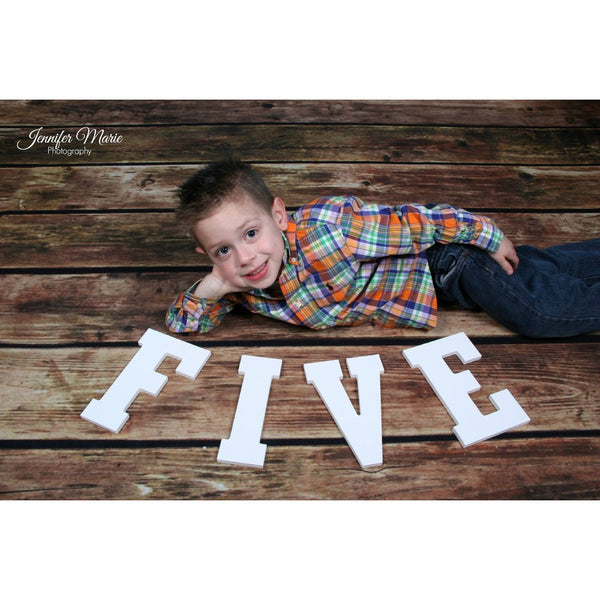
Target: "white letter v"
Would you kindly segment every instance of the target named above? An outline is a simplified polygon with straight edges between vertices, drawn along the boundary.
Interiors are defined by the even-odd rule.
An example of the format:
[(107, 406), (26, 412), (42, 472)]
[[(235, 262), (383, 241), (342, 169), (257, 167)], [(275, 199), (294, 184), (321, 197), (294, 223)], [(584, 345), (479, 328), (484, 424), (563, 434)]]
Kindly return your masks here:
[(359, 400), (360, 414), (357, 414), (341, 382), (343, 377), (340, 364), (337, 360), (305, 364), (304, 368), (307, 382), (314, 386), (350, 447), (362, 468), (381, 465), (383, 461), (382, 454), (382, 441), (380, 376), (384, 371), (379, 355), (373, 355), (346, 359), (346, 362), (351, 376), (357, 379)]

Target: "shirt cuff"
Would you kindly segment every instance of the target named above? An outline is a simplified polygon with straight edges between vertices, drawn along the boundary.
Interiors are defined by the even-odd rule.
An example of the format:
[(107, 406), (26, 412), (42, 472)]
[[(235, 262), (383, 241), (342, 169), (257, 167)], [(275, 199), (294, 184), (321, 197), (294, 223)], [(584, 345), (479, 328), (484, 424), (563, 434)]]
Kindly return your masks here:
[(485, 219), (481, 219), (477, 234), (473, 239), (472, 244), (485, 250), (492, 253), (498, 250), (504, 236), (503, 232), (499, 229), (497, 227), (491, 219), (483, 218)]

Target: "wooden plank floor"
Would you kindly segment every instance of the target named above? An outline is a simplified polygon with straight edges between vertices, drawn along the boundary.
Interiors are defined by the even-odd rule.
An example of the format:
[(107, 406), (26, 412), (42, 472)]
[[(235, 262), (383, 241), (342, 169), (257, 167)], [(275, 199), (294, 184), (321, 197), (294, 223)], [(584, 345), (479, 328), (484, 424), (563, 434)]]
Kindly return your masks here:
[[(353, 101), (0, 101), (0, 358), (0, 499), (511, 499), (600, 498), (600, 334), (559, 341), (531, 341), (512, 334), (482, 314), (445, 308), (434, 331), (386, 330), (369, 325), (316, 332), (236, 311), (218, 328), (203, 336), (173, 336), (209, 349), (213, 354), (195, 382), (174, 375), (175, 361), (167, 358), (160, 369), (170, 380), (157, 398), (142, 393), (129, 408), (130, 419), (119, 434), (112, 434), (79, 418), (90, 399), (101, 397), (138, 349), (138, 340), (149, 327), (167, 334), (163, 314), (176, 295), (208, 271), (208, 266), (173, 225), (173, 190), (200, 166), (231, 151), (252, 162), (290, 209), (320, 195), (351, 193), (373, 203), (448, 202), (492, 217), (513, 241), (544, 246), (600, 236), (600, 101), (361, 102)], [(483, 388), (472, 396), (484, 414), (492, 410), (487, 395), (507, 387), (532, 419), (527, 426), (464, 449), (452, 433), (453, 421), (420, 373), (401, 357), (404, 349), (464, 330), (483, 356), (468, 366)], [(343, 366), (345, 389), (357, 406), (357, 386), (345, 368), (345, 358), (379, 353), (386, 372), (381, 377), (384, 464), (362, 470), (314, 388), (306, 383), (302, 364), (339, 358)], [(268, 445), (264, 469), (216, 463), (219, 441), (229, 435), (242, 381), (237, 369), (243, 354), (283, 359), (281, 377), (273, 382), (261, 440)], [(95, 130), (121, 142), (77, 140)], [(448, 360), (454, 371), (465, 369), (456, 358)], [(90, 154), (57, 153), (85, 147)]]

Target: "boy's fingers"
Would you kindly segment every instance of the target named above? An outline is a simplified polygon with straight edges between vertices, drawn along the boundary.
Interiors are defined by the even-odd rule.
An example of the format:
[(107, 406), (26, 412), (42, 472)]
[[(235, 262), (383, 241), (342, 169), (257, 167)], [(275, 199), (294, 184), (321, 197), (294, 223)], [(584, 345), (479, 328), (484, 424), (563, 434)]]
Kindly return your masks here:
[(507, 257), (507, 259), (513, 269), (513, 272), (518, 266), (519, 262), (519, 258), (517, 253), (513, 246)]
[(512, 275), (517, 267), (519, 260), (516, 252), (506, 252), (508, 253), (501, 252), (497, 252), (492, 255), (494, 259), (501, 267), (507, 274)]
[(518, 266), (519, 260), (515, 247), (509, 239), (505, 237), (502, 242), (500, 249), (495, 255), (496, 260), (507, 274), (512, 275)]
[(500, 265), (507, 274), (511, 275), (514, 273), (514, 269), (511, 262), (507, 259), (504, 258), (504, 259), (500, 261)]

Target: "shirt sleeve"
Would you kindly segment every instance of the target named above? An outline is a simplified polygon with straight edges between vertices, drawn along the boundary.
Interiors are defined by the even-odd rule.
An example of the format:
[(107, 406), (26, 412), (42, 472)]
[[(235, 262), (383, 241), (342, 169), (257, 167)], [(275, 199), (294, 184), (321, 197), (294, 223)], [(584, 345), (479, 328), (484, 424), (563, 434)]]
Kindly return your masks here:
[(503, 233), (490, 218), (480, 215), (476, 215), (465, 210), (447, 205), (439, 205), (431, 207), (425, 207), (417, 205), (407, 205), (398, 208), (399, 216), (402, 221), (407, 223), (411, 231), (411, 237), (429, 246), (430, 237), (436, 242), (447, 244), (451, 243), (470, 244), (491, 252), (496, 252), (503, 238)]
[(170, 331), (177, 333), (187, 333), (192, 332), (205, 333), (217, 326), (234, 307), (235, 303), (225, 298), (216, 299), (200, 298), (192, 293), (199, 282), (196, 282), (187, 290), (179, 295), (169, 308), (166, 315), (166, 324)]
[(437, 242), (447, 244), (452, 243), (471, 244), (491, 252), (496, 252), (504, 235), (489, 218), (447, 205), (438, 205), (429, 207), (413, 204), (398, 206), (389, 206), (373, 204), (366, 204), (356, 198), (348, 198), (339, 223), (345, 231), (347, 242), (357, 260), (369, 260), (391, 255), (419, 254)]

